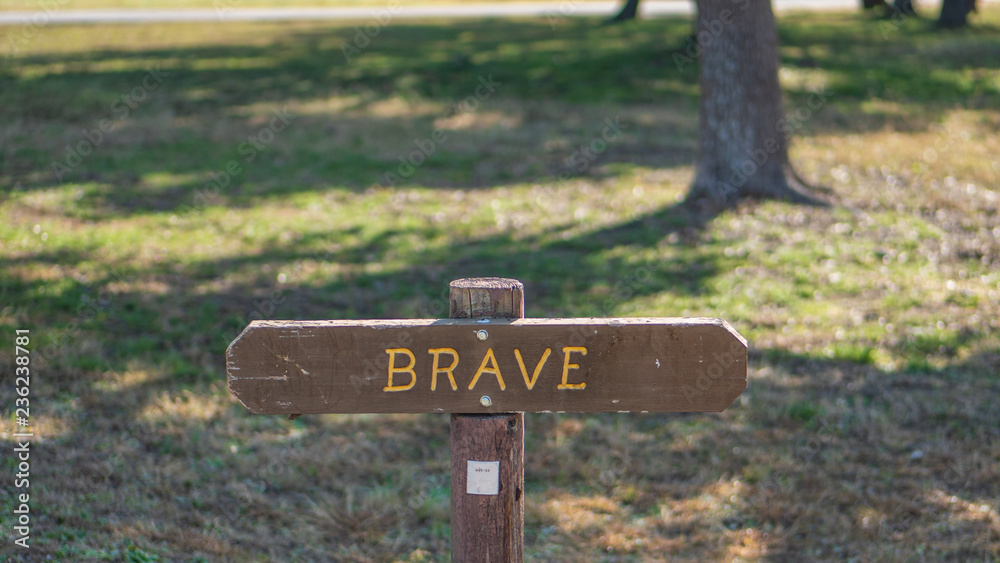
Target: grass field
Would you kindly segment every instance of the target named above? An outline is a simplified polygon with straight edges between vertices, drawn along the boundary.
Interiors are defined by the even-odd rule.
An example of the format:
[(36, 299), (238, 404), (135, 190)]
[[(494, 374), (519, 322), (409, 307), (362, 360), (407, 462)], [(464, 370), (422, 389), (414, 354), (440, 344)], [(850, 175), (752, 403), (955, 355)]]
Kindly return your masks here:
[[(388, 1), (380, 4), (373, 3), (368, 0), (297, 0), (291, 4), (273, 0), (87, 0), (5, 0), (0, 0), (0, 10), (34, 11), (47, 8), (51, 10), (58, 9), (70, 10), (97, 9), (221, 9), (259, 8), (263, 7), (272, 8), (293, 6), (298, 7), (371, 7), (373, 11), (392, 4)], [(421, 6), (431, 4), (451, 4), (529, 2), (533, 0), (396, 0), (396, 4), (403, 6)], [(592, 0), (575, 0), (567, 5), (574, 5)]]
[[(791, 156), (804, 178), (826, 187), (829, 209), (752, 202), (705, 223), (676, 206), (692, 177), (697, 137), (697, 68), (678, 63), (691, 22), (667, 18), (605, 29), (595, 20), (432, 21), (391, 25), (360, 39), (354, 23), (46, 27), (0, 63), (0, 396), (3, 452), (14, 449), (14, 330), (32, 331), (31, 552), (12, 545), (14, 456), (2, 456), (3, 557), (15, 560), (114, 561), (440, 561), (449, 555), (448, 417), (427, 415), (266, 417), (249, 415), (225, 390), (224, 348), (251, 319), (445, 317), (442, 295), (453, 278), (483, 275), (515, 276), (526, 284), (527, 316), (715, 316), (727, 318), (751, 343), (749, 389), (729, 410), (705, 415), (531, 415), (527, 416), (525, 554), (533, 561), (765, 560), (994, 561), (1000, 559), (1000, 48), (1000, 10), (990, 7), (966, 33), (935, 33), (924, 20), (896, 26), (847, 13), (788, 16), (780, 21), (785, 105), (797, 133)], [(622, 131), (594, 155), (577, 152), (600, 136), (611, 121)]]

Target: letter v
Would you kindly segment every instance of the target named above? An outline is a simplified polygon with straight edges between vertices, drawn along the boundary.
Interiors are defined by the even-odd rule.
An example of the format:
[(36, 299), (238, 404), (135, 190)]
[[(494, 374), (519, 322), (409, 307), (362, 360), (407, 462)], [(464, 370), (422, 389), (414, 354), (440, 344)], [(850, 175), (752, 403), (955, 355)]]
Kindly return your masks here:
[(515, 355), (528, 390), (532, 390), (537, 380), (541, 370), (549, 356), (551, 352), (551, 348), (547, 348), (533, 371), (533, 376), (529, 379), (523, 359), (519, 349), (515, 349)]

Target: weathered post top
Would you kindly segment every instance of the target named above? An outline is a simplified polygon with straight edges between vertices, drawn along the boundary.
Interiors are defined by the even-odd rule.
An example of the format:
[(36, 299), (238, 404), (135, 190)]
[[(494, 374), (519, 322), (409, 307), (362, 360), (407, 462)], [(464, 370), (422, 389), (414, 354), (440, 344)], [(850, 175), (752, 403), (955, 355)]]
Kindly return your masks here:
[(517, 279), (489, 277), (487, 278), (464, 278), (452, 281), (449, 285), (450, 291), (449, 318), (479, 318), (483, 317), (504, 318), (524, 318), (524, 305), (523, 284)]

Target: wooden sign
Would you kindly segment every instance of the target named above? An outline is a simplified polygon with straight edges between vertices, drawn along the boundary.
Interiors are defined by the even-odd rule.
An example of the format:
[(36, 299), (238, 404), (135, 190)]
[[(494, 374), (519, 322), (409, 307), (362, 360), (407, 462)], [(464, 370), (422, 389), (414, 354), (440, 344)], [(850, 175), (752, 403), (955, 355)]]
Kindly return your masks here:
[(524, 284), (509, 278), (463, 278), (449, 283), (449, 319), (369, 321), (254, 321), (227, 349), (227, 377), (230, 391), (251, 411), (261, 414), (376, 413), (451, 413), (451, 458), (452, 560), (464, 562), (523, 561), (524, 412), (715, 412), (724, 410), (747, 387), (747, 342), (721, 319), (636, 318), (618, 319), (524, 319)]
[(718, 412), (726, 408), (747, 386), (747, 342), (724, 320), (699, 318), (649, 318), (585, 319), (466, 319), (350, 321), (253, 321), (227, 350), (228, 389), (254, 414), (378, 413), (625, 412)]

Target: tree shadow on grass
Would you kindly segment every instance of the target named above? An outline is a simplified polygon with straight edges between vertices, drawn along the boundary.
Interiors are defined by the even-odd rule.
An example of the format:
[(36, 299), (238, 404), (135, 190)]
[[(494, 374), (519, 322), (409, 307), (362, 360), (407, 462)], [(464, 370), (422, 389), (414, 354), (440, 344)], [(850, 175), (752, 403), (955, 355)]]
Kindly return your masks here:
[[(743, 398), (722, 414), (528, 415), (526, 453), (527, 554), (560, 552), (564, 558), (585, 558), (607, 551), (608, 529), (642, 540), (632, 553), (639, 556), (722, 557), (756, 529), (769, 532), (758, 540), (770, 556), (782, 557), (840, 546), (839, 556), (867, 558), (922, 549), (941, 557), (968, 558), (997, 550), (983, 540), (995, 526), (987, 519), (965, 518), (968, 509), (997, 498), (999, 478), (990, 457), (1000, 440), (1000, 408), (991, 400), (1000, 390), (987, 369), (997, 367), (1000, 351), (991, 350), (919, 377), (908, 371), (885, 372), (867, 364), (753, 350), (750, 385)], [(40, 510), (58, 533), (80, 533), (122, 548), (122, 538), (152, 553), (240, 558), (252, 553), (270, 553), (272, 557), (346, 557), (348, 547), (356, 558), (400, 558), (419, 548), (444, 557), (448, 548), (447, 416), (306, 416), (291, 422), (279, 417), (253, 417), (233, 401), (231, 407), (215, 407), (221, 383), (199, 382), (179, 394), (175, 378), (167, 376), (117, 390), (84, 390), (71, 429), (56, 440), (38, 444), (37, 451), (55, 465), (42, 474), (49, 496), (64, 499)], [(41, 553), (66, 555), (64, 544), (44, 535), (35, 545)], [(596, 518), (603, 523), (597, 528), (568, 523), (569, 515), (581, 522)], [(873, 528), (863, 515), (878, 513), (881, 524)], [(950, 530), (947, 538), (927, 534), (942, 527)], [(79, 516), (84, 512), (100, 525), (95, 529)], [(194, 411), (170, 406), (192, 401)]]
[[(159, 66), (171, 73), (117, 127), (66, 179), (83, 191), (73, 213), (89, 220), (199, 208), (198, 195), (231, 160), (244, 168), (208, 205), (247, 205), (300, 192), (338, 190), (360, 191), (385, 182), (386, 173), (396, 173), (400, 186), (435, 188), (495, 187), (536, 182), (553, 185), (561, 172), (577, 173), (572, 154), (598, 137), (610, 112), (624, 111), (629, 130), (580, 174), (597, 181), (614, 177), (631, 165), (667, 169), (695, 161), (697, 69), (694, 64), (678, 69), (673, 57), (690, 31), (687, 18), (665, 18), (626, 27), (596, 27), (587, 19), (555, 28), (536, 20), (388, 25), (358, 56), (345, 60), (342, 45), (354, 40), (355, 28), (345, 25), (248, 26), (271, 39), (260, 43), (172, 48), (98, 48), (85, 53), (35, 54), (1, 63), (6, 74), (17, 78), (17, 87), (0, 90), (0, 116), (15, 125), (11, 135), (17, 149), (0, 151), (0, 172), (23, 191), (56, 187), (51, 164), (66, 161), (65, 147), (85, 140), (80, 132), (116, 115), (116, 100), (142, 82), (145, 65)], [(1000, 100), (1000, 91), (989, 81), (1000, 43), (983, 33), (952, 41), (917, 30), (884, 38), (852, 16), (831, 14), (823, 25), (802, 16), (781, 19), (784, 66), (827, 77), (823, 102), (837, 105), (839, 115), (796, 128), (796, 135), (851, 133), (878, 130), (890, 122), (909, 131), (924, 131), (955, 105)], [(238, 148), (267, 125), (270, 111), (286, 104), (319, 104), (307, 115), (301, 115), (250, 163)], [(476, 103), (476, 112), (496, 114), (496, 120), (471, 127), (440, 123), (481, 89), (484, 80), (497, 82), (496, 91)], [(450, 138), (426, 156), (412, 176), (400, 176), (400, 165), (437, 127)], [(807, 107), (815, 115), (813, 89), (805, 79), (786, 89), (790, 115)], [(547, 115), (546, 104), (575, 107), (581, 115)], [(859, 112), (857, 105), (867, 99), (891, 102)], [(333, 110), (321, 106), (334, 97), (345, 103)], [(21, 74), (24, 66), (54, 70)]]
[[(4, 276), (4, 304), (43, 300), (48, 310), (63, 313), (44, 320), (47, 333), (68, 334), (45, 375), (51, 384), (36, 395), (64, 428), (36, 450), (49, 462), (39, 475), (49, 502), (39, 511), (46, 528), (37, 549), (69, 560), (93, 557), (93, 553), (60, 550), (100, 546), (230, 559), (269, 554), (275, 558), (397, 559), (420, 547), (443, 557), (448, 547), (444, 417), (310, 417), (292, 422), (248, 416), (223, 390), (223, 349), (251, 318), (444, 317), (447, 306), (437, 298), (452, 278), (496, 274), (518, 277), (527, 284), (529, 316), (619, 316), (630, 301), (665, 293), (704, 296), (723, 267), (720, 247), (700, 239), (703, 223), (671, 207), (620, 225), (577, 233), (568, 225), (536, 237), (503, 233), (421, 250), (401, 270), (376, 273), (357, 267), (326, 283), (285, 285), (277, 296), (269, 267), (322, 259), (355, 266), (384, 258), (386, 243), (396, 236), (433, 234), (431, 227), (388, 231), (327, 251), (322, 238), (273, 243), (251, 256), (198, 260), (175, 260), (128, 272), (149, 284), (113, 294), (106, 308), (81, 317), (75, 306), (116, 281), (112, 271), (46, 295), (43, 282), (24, 283), (11, 273)], [(997, 550), (981, 541), (996, 526), (969, 513), (997, 497), (996, 453), (996, 350), (939, 369), (883, 371), (863, 362), (755, 353), (747, 401), (720, 415), (570, 415), (529, 417), (529, 521), (529, 551), (564, 546), (565, 559), (584, 559), (607, 553), (602, 526), (575, 528), (559, 518), (561, 507), (642, 538), (650, 558), (666, 553), (723, 558), (757, 530), (770, 534), (760, 541), (776, 556), (867, 557), (868, 550), (899, 550), (917, 559), (920, 544), (960, 560)], [(253, 113), (237, 105), (335, 93), (339, 79), (327, 78), (303, 54), (316, 46), (304, 43), (285, 73), (257, 80), (239, 70), (198, 70), (177, 83), (185, 99), (167, 97), (165, 104), (185, 116), (203, 118), (224, 107), (248, 121)], [(113, 178), (94, 192), (94, 207), (109, 199), (117, 208), (99, 210), (94, 218), (179, 209), (197, 180), (138, 195), (129, 208), (129, 183), (103, 160), (92, 171)], [(471, 56), (426, 64), (408, 59), (391, 70), (414, 63), (415, 96), (452, 100), (475, 84), (475, 73), (492, 68)], [(167, 157), (141, 149), (121, 174), (206, 173), (232, 157), (229, 151), (191, 157), (210, 143), (185, 144), (184, 133)], [(59, 87), (78, 88), (88, 77), (100, 79), (97, 95), (63, 114), (42, 97), (31, 110), (36, 119), (67, 117), (86, 126), (106, 108), (104, 96), (135, 78), (87, 71)], [(406, 87), (405, 76), (364, 69), (354, 85), (372, 103)], [(540, 93), (562, 103), (581, 93), (563, 92), (531, 74), (541, 63), (528, 61), (512, 85), (520, 97)], [(233, 203), (253, 205), (257, 196), (280, 197), (295, 188), (258, 182), (234, 185)], [(303, 191), (329, 189), (350, 156), (367, 151), (363, 146), (332, 164), (316, 164), (314, 180), (300, 182)], [(338, 184), (361, 189), (369, 174), (393, 163), (393, 154), (367, 163)], [(25, 259), (70, 267), (84, 262), (88, 249), (73, 253), (39, 253)], [(644, 258), (642, 251), (659, 244), (679, 248), (675, 261)], [(212, 88), (215, 79), (230, 80), (217, 101), (198, 99), (197, 88)], [(246, 281), (221, 288), (209, 284), (220, 272), (239, 271)], [(610, 55), (587, 79), (615, 78)], [(404, 117), (404, 132), (431, 124), (434, 116)], [(619, 86), (597, 85), (583, 94), (603, 91), (615, 102)], [(526, 173), (525, 178), (550, 178), (551, 164)], [(437, 174), (429, 186), (468, 185)], [(497, 52), (509, 73), (520, 55)], [(610, 160), (641, 162), (632, 148)], [(282, 167), (260, 168), (261, 179), (281, 175)], [(338, 36), (317, 52), (336, 55)], [(335, 119), (320, 119), (317, 131), (338, 126)], [(602, 62), (599, 55), (579, 55), (581, 63)], [(443, 79), (440, 93), (419, 88)], [(836, 556), (826, 551), (830, 544), (848, 546)], [(4, 404), (13, 404), (10, 385), (3, 387)], [(930, 343), (916, 343), (913, 355), (923, 355)], [(226, 134), (214, 142), (233, 143), (240, 135)], [(348, 123), (349, 132), (378, 121)], [(482, 185), (505, 185), (485, 175)], [(476, 38), (479, 24), (463, 28)], [(293, 80), (319, 81), (316, 89)], [(454, 134), (460, 145), (475, 139)]]
[[(224, 392), (223, 347), (255, 315), (248, 298), (270, 288), (260, 278), (216, 292), (193, 289), (220, 269), (249, 271), (316, 258), (290, 242), (221, 263), (158, 264), (187, 280), (159, 297), (137, 292), (117, 293), (103, 315), (81, 322), (81, 339), (96, 338), (97, 352), (87, 343), (64, 354), (82, 356), (54, 361), (49, 373), (58, 374), (62, 396), (38, 396), (64, 413), (65, 432), (37, 447), (51, 465), (41, 476), (50, 494), (63, 499), (41, 509), (56, 534), (81, 534), (126, 550), (122, 537), (145, 551), (236, 558), (259, 552), (281, 557), (399, 558), (418, 548), (443, 556), (447, 551), (447, 423), (445, 417), (304, 417), (293, 422), (249, 415)], [(768, 530), (767, 549), (776, 556), (812, 552), (831, 543), (844, 546), (846, 556), (865, 557), (874, 550), (909, 550), (944, 525), (955, 541), (930, 542), (931, 551), (957, 558), (983, 552), (988, 521), (963, 519), (949, 496), (975, 506), (996, 497), (996, 468), (986, 462), (997, 442), (996, 351), (987, 351), (939, 370), (885, 372), (863, 362), (832, 360), (765, 350), (751, 353), (751, 382), (743, 400), (720, 415), (531, 415), (528, 420), (528, 552), (544, 553), (560, 544), (568, 560), (606, 552), (606, 536), (597, 529), (568, 525), (560, 514), (567, 510), (643, 540), (636, 553), (722, 557), (753, 529)], [(604, 256), (601, 249), (692, 243), (703, 225), (675, 207), (621, 224), (552, 240), (502, 234), (426, 251), (401, 272), (359, 274), (316, 286), (287, 286), (283, 304), (263, 317), (322, 318), (341, 316), (335, 303), (353, 303), (350, 315), (407, 317), (431, 310), (448, 280), (487, 269), (525, 281), (530, 309), (548, 317), (571, 312), (608, 316), (629, 300), (662, 292), (705, 293), (718, 269), (718, 249), (709, 244), (670, 264)], [(386, 242), (371, 238), (331, 256), (333, 260), (357, 261)], [(50, 535), (39, 539), (39, 552), (77, 558)], [(12, 284), (7, 297), (22, 303), (33, 289)], [(593, 289), (626, 284), (604, 296), (612, 309), (594, 300)], [(859, 513), (880, 513), (885, 525), (873, 531)], [(111, 273), (91, 283), (101, 287), (114, 281)], [(729, 508), (698, 504), (713, 498)], [(61, 330), (57, 320), (45, 330)]]

